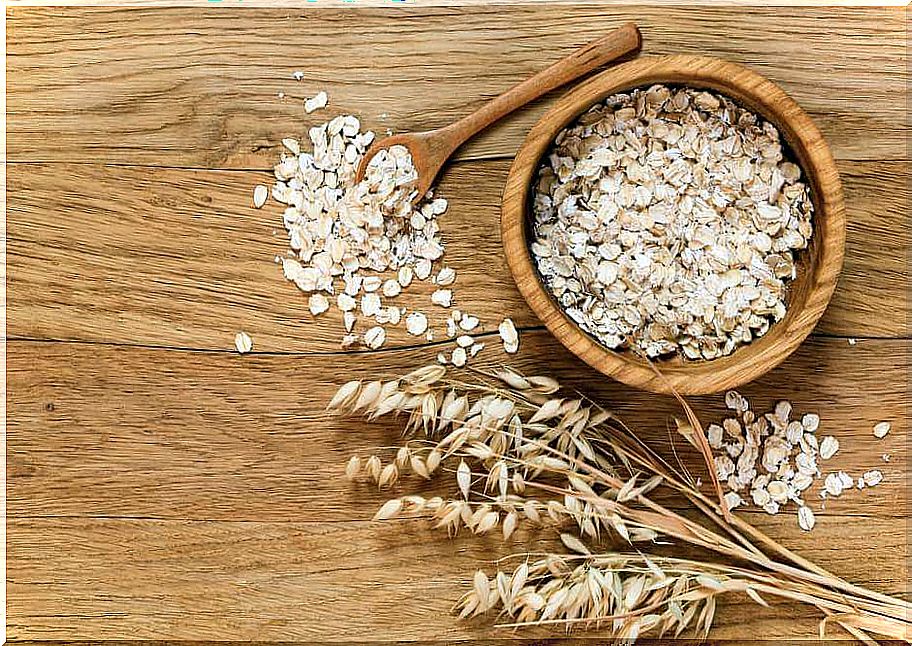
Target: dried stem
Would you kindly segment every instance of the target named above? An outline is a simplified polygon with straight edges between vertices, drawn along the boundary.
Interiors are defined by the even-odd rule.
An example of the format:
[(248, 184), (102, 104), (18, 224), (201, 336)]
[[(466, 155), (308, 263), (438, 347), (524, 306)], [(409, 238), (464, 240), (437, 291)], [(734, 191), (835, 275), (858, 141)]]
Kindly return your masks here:
[[(507, 368), (492, 374), (474, 370), (471, 384), (449, 378), (443, 366), (429, 366), (388, 382), (350, 382), (342, 386), (328, 407), (335, 412), (375, 417), (398, 414), (404, 417), (403, 445), (387, 449), (396, 455), (386, 462), (376, 455), (351, 458), (345, 473), (352, 479), (365, 478), (383, 488), (395, 487), (409, 473), (428, 480), (442, 474), (455, 479), (460, 496), (453, 498), (406, 495), (388, 500), (376, 513), (377, 520), (405, 516), (429, 518), (453, 535), (462, 528), (479, 535), (499, 530), (507, 541), (521, 523), (575, 529), (576, 534), (560, 534), (565, 547), (578, 555), (549, 554), (530, 566), (528, 559), (512, 573), (498, 572), (490, 581), (483, 572), (476, 573), (473, 588), (456, 606), (462, 616), (482, 614), (498, 607), (511, 618), (504, 626), (547, 624), (606, 626), (618, 637), (631, 639), (648, 630), (680, 632), (691, 625), (707, 634), (714, 616), (716, 595), (741, 591), (765, 606), (759, 592), (815, 606), (824, 616), (820, 630), (835, 621), (859, 639), (868, 640), (867, 632), (907, 639), (912, 626), (910, 603), (851, 584), (798, 556), (727, 510), (712, 462), (711, 450), (695, 413), (677, 393), (689, 424), (683, 431), (708, 462), (719, 501), (705, 497), (683, 468), (677, 470), (609, 412), (584, 397), (559, 397), (559, 383), (548, 377), (527, 377)], [(661, 537), (704, 548), (724, 561), (676, 559), (648, 553), (648, 546)], [(703, 514), (695, 521), (655, 501), (650, 494), (656, 487), (668, 487)], [(590, 554), (590, 546), (610, 539), (645, 548), (637, 553)]]

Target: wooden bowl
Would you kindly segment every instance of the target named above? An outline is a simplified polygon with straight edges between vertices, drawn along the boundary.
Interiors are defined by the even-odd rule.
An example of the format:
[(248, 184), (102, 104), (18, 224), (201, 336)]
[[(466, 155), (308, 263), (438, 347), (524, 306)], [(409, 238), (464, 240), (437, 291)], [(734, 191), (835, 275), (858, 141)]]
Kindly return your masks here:
[[(714, 58), (685, 55), (662, 57), (645, 57), (622, 64), (589, 79), (569, 92), (532, 128), (513, 162), (505, 187), (502, 205), (502, 238), (509, 266), (519, 289), (526, 301), (555, 337), (574, 354), (599, 371), (626, 384), (654, 392), (670, 392), (673, 387), (679, 394), (706, 394), (734, 388), (764, 374), (787, 358), (811, 332), (831, 299), (843, 261), (845, 236), (845, 215), (842, 188), (834, 160), (821, 134), (806, 113), (775, 84), (742, 66)], [(736, 349), (732, 354), (712, 360), (687, 360), (679, 355), (653, 360), (652, 364), (629, 350), (614, 351), (606, 348), (567, 317), (546, 288), (532, 260), (530, 249), (531, 219), (530, 194), (540, 162), (559, 132), (595, 104), (616, 93), (658, 83), (689, 86), (722, 93), (776, 125), (810, 186), (814, 208), (813, 235), (808, 247), (796, 254), (797, 277), (788, 285), (787, 314), (761, 337)]]

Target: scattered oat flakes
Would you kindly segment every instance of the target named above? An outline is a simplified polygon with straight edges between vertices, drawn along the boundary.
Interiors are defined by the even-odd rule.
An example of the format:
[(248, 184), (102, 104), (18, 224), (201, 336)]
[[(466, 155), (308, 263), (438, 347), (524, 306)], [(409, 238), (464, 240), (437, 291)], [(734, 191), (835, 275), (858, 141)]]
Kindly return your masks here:
[(778, 503), (783, 504), (787, 502), (789, 492), (788, 485), (780, 480), (776, 480), (769, 483), (767, 487), (767, 491), (772, 499)]
[(238, 353), (244, 354), (250, 352), (253, 344), (250, 336), (246, 332), (242, 331), (236, 334), (235, 339), (235, 346)]
[(391, 306), (387, 308), (387, 319), (389, 323), (395, 326), (400, 323), (402, 314), (402, 310), (396, 307)]
[(328, 103), (328, 96), (325, 91), (320, 91), (313, 97), (305, 100), (304, 104), (305, 112), (309, 114), (319, 109), (325, 108)]
[(304, 73), (301, 71), (294, 71), (292, 75), (293, 79), (297, 81), (302, 81), (304, 77)]
[(707, 438), (711, 447), (717, 450), (722, 448), (723, 428), (717, 424), (710, 424), (706, 430)]
[(379, 295), (375, 293), (366, 293), (361, 299), (361, 311), (364, 316), (372, 317), (376, 315), (380, 310), (382, 306), (381, 300)]
[(401, 293), (402, 287), (398, 280), (394, 279), (389, 279), (384, 282), (382, 288), (382, 292), (384, 296), (391, 298), (396, 296)]
[(883, 421), (876, 424), (873, 428), (873, 433), (877, 438), (881, 439), (885, 437), (891, 430), (891, 423)]
[(447, 286), (455, 283), (456, 273), (452, 268), (444, 267), (438, 273), (435, 280), (436, 284), (442, 286)]
[[(794, 408), (786, 399), (777, 402), (772, 412), (757, 416), (741, 403), (748, 401), (733, 391), (725, 396), (726, 406), (741, 418), (732, 417), (722, 420), (721, 424), (709, 424), (706, 428), (707, 438), (713, 450), (720, 453), (714, 456), (715, 469), (726, 490), (727, 500), (736, 500), (734, 493), (744, 502), (744, 491), (750, 491), (750, 502), (770, 514), (776, 514), (793, 501), (798, 507), (799, 523), (806, 532), (814, 526), (813, 515), (801, 496), (821, 477), (817, 460), (833, 459), (839, 448), (839, 442), (834, 436), (824, 436), (819, 441), (815, 433), (819, 429), (820, 419), (816, 413), (806, 413), (798, 419), (790, 419)], [(862, 489), (880, 481), (882, 474), (869, 472), (855, 479), (844, 471), (834, 471), (824, 477), (819, 498), (837, 497), (854, 488)]]
[(783, 423), (787, 423), (792, 410), (792, 403), (786, 400), (781, 400), (775, 405), (774, 412), (776, 418)]
[(857, 342), (856, 339), (852, 338), (848, 338), (847, 341), (850, 346), (855, 346)]
[(819, 454), (822, 460), (827, 460), (834, 456), (839, 449), (839, 442), (834, 436), (826, 436), (821, 441), (819, 445)]
[(820, 419), (818, 415), (813, 413), (808, 413), (803, 416), (801, 422), (802, 427), (808, 432), (812, 433), (816, 431), (819, 427)]
[(738, 493), (731, 491), (726, 493), (724, 497), (725, 502), (728, 509), (732, 510), (739, 506), (743, 504), (744, 501)]
[(313, 316), (317, 316), (325, 312), (329, 309), (329, 301), (322, 293), (314, 293), (309, 298), (309, 308)]
[(397, 275), (397, 279), (401, 286), (401, 287), (406, 288), (411, 284), (414, 272), (411, 266), (403, 266), (398, 270)]
[(351, 311), (343, 311), (343, 324), (346, 332), (350, 333), (352, 330), (356, 321), (356, 315)]
[[(398, 325), (404, 317), (408, 333), (431, 340), (435, 337), (426, 316), (415, 311), (406, 317), (406, 309), (385, 305), (381, 299), (395, 298), (416, 279), (428, 281), (444, 251), (437, 218), (447, 210), (447, 201), (429, 192), (415, 203), (414, 185), (418, 175), (408, 150), (400, 145), (380, 151), (368, 165), (363, 182), (354, 183), (356, 169), (375, 136), (371, 131), (362, 132), (359, 118), (343, 114), (309, 130), (310, 150), (305, 150), (306, 139), (283, 138), (284, 152), (274, 170), (276, 181), (270, 192), (275, 200), (285, 205), (283, 219), (291, 247), (287, 258), (277, 257), (285, 277), (309, 296), (308, 305), (315, 316), (327, 311), (333, 303), (341, 311), (344, 330), (343, 348), (360, 343), (372, 350), (385, 344), (385, 325)], [(454, 310), (446, 321), (447, 336), (457, 340), (456, 362), (462, 364), (485, 347), (467, 334), (482, 324), (478, 318)], [(442, 288), (454, 284), (457, 272), (448, 266), (438, 269), (433, 281), (438, 287), (430, 297), (434, 304), (449, 308), (454, 301), (453, 290)], [(353, 333), (359, 313), (376, 324), (360, 336)], [(326, 106), (328, 99), (323, 91), (305, 102), (308, 111)], [(255, 191), (259, 207), (268, 198), (269, 190), (264, 185)], [(506, 348), (516, 351), (518, 336)]]
[(472, 331), (478, 326), (480, 321), (477, 317), (468, 315), (462, 315), (458, 320), (459, 326), (462, 330), (467, 331)]
[(452, 351), (451, 360), (452, 364), (457, 367), (462, 367), (466, 364), (467, 358), (467, 354), (465, 348), (461, 347), (457, 347)]
[(815, 517), (811, 509), (806, 506), (800, 506), (798, 510), (798, 523), (800, 528), (805, 531), (811, 531), (815, 524)]
[(450, 307), (452, 302), (452, 290), (448, 289), (439, 289), (432, 292), (431, 299), (432, 303), (444, 307)]
[(337, 296), (337, 306), (340, 311), (344, 312), (348, 312), (354, 310), (357, 305), (357, 301), (351, 296), (346, 293), (342, 293)]
[(383, 281), (380, 277), (376, 276), (367, 276), (362, 279), (362, 287), (363, 291), (368, 292), (374, 292), (380, 289), (383, 283)]
[(754, 505), (759, 507), (763, 507), (771, 501), (771, 497), (765, 488), (759, 487), (751, 489), (751, 494)]
[(845, 487), (843, 486), (843, 482), (838, 473), (829, 473), (824, 480), (824, 492), (821, 492), (821, 495), (826, 494), (836, 497), (840, 495)]
[(428, 322), (427, 318), (423, 313), (417, 312), (411, 312), (406, 318), (406, 328), (409, 333), (415, 336), (419, 336), (425, 333), (428, 327)]
[(881, 471), (877, 470), (871, 470), (863, 473), (863, 480), (865, 485), (869, 487), (875, 486), (881, 483), (883, 479), (883, 475)]
[(519, 340), (518, 333), (513, 322), (510, 318), (505, 318), (499, 326), (499, 334), (503, 342), (504, 348), (506, 352), (511, 354), (518, 352)]
[(366, 331), (364, 334), (364, 342), (366, 346), (372, 349), (376, 349), (382, 346), (385, 341), (386, 336), (384, 328), (380, 326), (374, 326)]
[(414, 275), (420, 280), (426, 280), (431, 274), (432, 265), (430, 260), (422, 258), (415, 263)]
[(255, 208), (261, 208), (265, 203), (268, 197), (269, 192), (268, 188), (264, 185), (260, 185), (255, 186), (253, 199)]

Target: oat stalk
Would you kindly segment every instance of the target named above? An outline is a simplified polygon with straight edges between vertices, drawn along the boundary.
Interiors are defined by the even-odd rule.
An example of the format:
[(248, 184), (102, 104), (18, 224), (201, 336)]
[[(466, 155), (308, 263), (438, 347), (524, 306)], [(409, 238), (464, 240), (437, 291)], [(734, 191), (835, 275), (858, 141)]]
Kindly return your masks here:
[[(869, 632), (895, 638), (910, 639), (912, 604), (852, 584), (799, 557), (742, 520), (726, 514), (725, 504), (706, 497), (683, 471), (674, 468), (609, 411), (581, 396), (564, 396), (556, 379), (523, 375), (506, 368), (491, 374), (472, 370), (470, 380), (451, 379), (446, 368), (435, 364), (389, 381), (351, 381), (340, 388), (328, 406), (334, 413), (367, 417), (398, 416), (404, 420), (402, 445), (387, 450), (392, 458), (353, 456), (345, 468), (348, 478), (366, 480), (388, 490), (409, 476), (452, 483), (439, 496), (399, 495), (382, 504), (374, 519), (403, 517), (425, 518), (452, 535), (464, 530), (478, 535), (496, 532), (509, 541), (520, 526), (555, 529), (572, 556), (553, 554), (488, 580), (484, 573), (476, 573), (473, 588), (456, 606), (462, 616), (473, 616), (497, 609), (505, 626), (553, 624), (602, 628), (628, 640), (650, 630), (662, 634), (694, 627), (705, 634), (710, 630), (718, 595), (740, 592), (765, 605), (761, 594), (813, 605), (822, 612), (821, 632), (833, 621), (865, 641)], [(711, 556), (701, 560), (672, 559), (655, 553), (658, 540), (703, 548)], [(653, 495), (659, 487), (679, 494), (702, 514), (697, 521), (658, 502)], [(696, 415), (681, 397), (692, 436), (701, 428)], [(637, 545), (635, 553), (617, 549)]]

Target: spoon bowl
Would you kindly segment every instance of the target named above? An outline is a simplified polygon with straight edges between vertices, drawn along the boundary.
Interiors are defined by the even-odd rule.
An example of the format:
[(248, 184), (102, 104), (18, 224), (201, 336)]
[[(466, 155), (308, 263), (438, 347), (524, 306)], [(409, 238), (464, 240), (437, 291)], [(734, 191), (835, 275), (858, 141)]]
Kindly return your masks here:
[(414, 188), (416, 192), (412, 202), (414, 202), (426, 195), (443, 165), (458, 145), (452, 147), (452, 141), (448, 138), (444, 128), (432, 131), (392, 135), (376, 141), (363, 156), (356, 173), (356, 182), (362, 182), (369, 163), (377, 153), (397, 145), (403, 146), (408, 149), (418, 176)]

